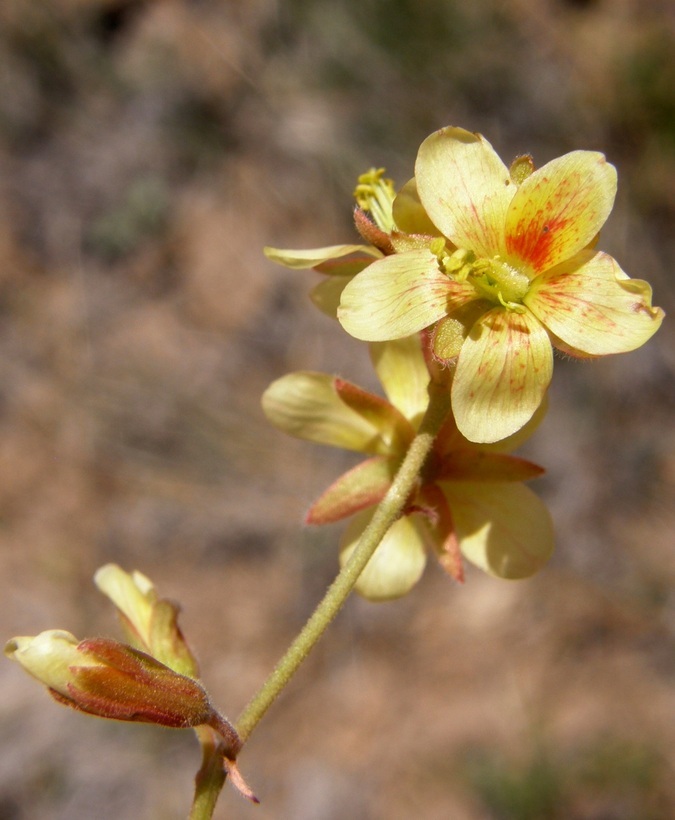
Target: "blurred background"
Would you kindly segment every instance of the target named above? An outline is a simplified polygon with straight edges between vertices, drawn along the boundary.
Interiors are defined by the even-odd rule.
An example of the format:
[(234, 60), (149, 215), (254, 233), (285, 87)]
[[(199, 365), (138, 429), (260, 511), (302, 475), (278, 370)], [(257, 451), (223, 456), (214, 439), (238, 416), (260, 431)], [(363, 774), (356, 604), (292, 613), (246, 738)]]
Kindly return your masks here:
[[(426, 134), (449, 123), (484, 133), (505, 161), (529, 151), (538, 165), (575, 148), (602, 150), (619, 169), (619, 198), (600, 241), (629, 274), (652, 282), (656, 303), (674, 316), (675, 118), (675, 7), (667, 0), (227, 0), (3, 0), (0, 13), (0, 618), (4, 638), (59, 627), (81, 636), (119, 635), (112, 608), (90, 582), (96, 567), (111, 561), (149, 574), (163, 594), (183, 604), (182, 622), (214, 700), (233, 719), (268, 673), (336, 573), (339, 527), (310, 531), (301, 524), (307, 505), (356, 457), (285, 438), (266, 423), (258, 401), (269, 381), (293, 369), (324, 369), (372, 387), (366, 350), (310, 305), (307, 295), (317, 275), (276, 268), (262, 257), (262, 246), (311, 247), (354, 240), (351, 193), (358, 173), (380, 165), (401, 185), (411, 176), (417, 147)], [(216, 817), (267, 820), (493, 819), (662, 820), (675, 816), (675, 524), (674, 333), (668, 319), (655, 339), (633, 354), (590, 362), (557, 360), (549, 415), (525, 453), (549, 470), (534, 486), (551, 507), (557, 530), (557, 554), (543, 573), (528, 582), (500, 582), (471, 570), (461, 588), (431, 565), (411, 596), (388, 605), (352, 600), (253, 736), (240, 760), (242, 770), (263, 801), (256, 809), (226, 787)], [(93, 720), (57, 706), (14, 663), (0, 662), (0, 820), (161, 820), (186, 817), (200, 753), (190, 733)]]

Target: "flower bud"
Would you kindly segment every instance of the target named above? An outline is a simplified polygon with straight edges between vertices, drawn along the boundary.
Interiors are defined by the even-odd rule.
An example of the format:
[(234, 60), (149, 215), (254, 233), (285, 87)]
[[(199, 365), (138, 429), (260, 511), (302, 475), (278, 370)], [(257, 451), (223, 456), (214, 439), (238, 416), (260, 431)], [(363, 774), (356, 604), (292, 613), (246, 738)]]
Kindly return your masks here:
[(15, 637), (6, 644), (4, 651), (7, 657), (16, 661), (31, 675), (52, 690), (65, 696), (69, 695), (68, 684), (75, 679), (69, 667), (74, 666), (82, 668), (89, 666), (97, 666), (101, 664), (92, 656), (88, 656), (78, 650), (78, 642), (71, 633), (61, 630), (48, 630), (34, 637)]
[(151, 581), (140, 572), (127, 573), (115, 564), (106, 564), (95, 573), (94, 580), (98, 587), (116, 606), (125, 631), (131, 644), (156, 658), (178, 673), (194, 678), (198, 678), (198, 665), (187, 644), (177, 623), (179, 606), (165, 599), (160, 599)]
[(50, 630), (33, 637), (17, 637), (7, 643), (4, 654), (20, 663), (27, 672), (47, 686), (56, 700), (75, 709), (105, 718), (152, 723), (169, 727), (184, 728), (207, 724), (215, 726), (228, 742), (228, 754), (234, 757), (240, 745), (236, 732), (213, 708), (203, 687), (193, 679), (179, 674), (145, 653), (111, 639), (95, 638), (79, 642), (72, 634), (59, 630)]
[(518, 185), (522, 184), (535, 170), (533, 157), (528, 154), (524, 154), (516, 157), (511, 164), (509, 171), (511, 180)]

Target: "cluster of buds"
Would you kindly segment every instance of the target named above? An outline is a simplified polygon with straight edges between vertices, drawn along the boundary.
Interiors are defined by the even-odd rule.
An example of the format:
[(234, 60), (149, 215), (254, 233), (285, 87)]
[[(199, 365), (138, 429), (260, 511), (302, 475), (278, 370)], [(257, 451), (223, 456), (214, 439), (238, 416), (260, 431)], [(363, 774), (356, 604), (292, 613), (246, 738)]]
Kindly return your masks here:
[(251, 800), (257, 800), (237, 770), (236, 759), (242, 744), (233, 725), (215, 709), (198, 677), (198, 666), (177, 624), (178, 606), (165, 599), (160, 599), (152, 583), (139, 572), (128, 574), (114, 564), (103, 566), (94, 578), (98, 586), (115, 604), (131, 645), (107, 638), (96, 637), (78, 641), (70, 632), (50, 629), (35, 636), (15, 637), (5, 645), (5, 654), (17, 662), (30, 674), (46, 686), (51, 696), (60, 703), (89, 714), (109, 719), (149, 723), (172, 728), (192, 728), (210, 733), (210, 741), (215, 738), (223, 768), (239, 791)]
[(370, 343), (371, 356), (388, 401), (326, 374), (294, 373), (277, 380), (263, 396), (263, 408), (272, 423), (293, 436), (367, 453), (372, 457), (334, 483), (309, 510), (307, 522), (317, 524), (354, 516), (342, 540), (341, 559), (345, 561), (377, 504), (386, 492), (427, 407), (430, 389), (446, 391), (450, 406), (449, 416), (402, 518), (391, 529), (360, 578), (356, 589), (374, 601), (405, 594), (421, 575), (428, 546), (454, 578), (462, 580), (461, 556), (500, 578), (521, 578), (538, 571), (553, 551), (553, 533), (544, 504), (521, 483), (543, 472), (539, 467), (507, 454), (532, 433), (546, 411), (555, 348), (578, 359), (631, 351), (643, 344), (659, 329), (664, 313), (651, 304), (651, 288), (645, 281), (629, 278), (611, 256), (596, 249), (598, 234), (614, 204), (617, 174), (601, 153), (576, 150), (535, 170), (531, 156), (520, 156), (508, 168), (483, 136), (450, 126), (432, 134), (420, 146), (413, 177), (398, 193), (382, 168), (360, 176), (355, 192), (355, 225), (365, 244), (335, 245), (307, 251), (266, 248), (268, 258), (294, 269), (312, 268), (327, 277), (311, 292), (313, 302), (356, 338)]

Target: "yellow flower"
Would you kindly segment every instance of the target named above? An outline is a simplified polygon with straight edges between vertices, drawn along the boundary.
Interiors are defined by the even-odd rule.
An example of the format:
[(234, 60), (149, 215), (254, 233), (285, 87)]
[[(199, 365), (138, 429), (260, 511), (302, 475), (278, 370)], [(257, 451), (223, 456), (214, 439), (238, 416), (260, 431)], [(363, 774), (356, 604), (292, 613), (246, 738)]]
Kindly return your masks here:
[(434, 133), (420, 145), (414, 177), (421, 204), (442, 237), (428, 242), (425, 247), (408, 250), (377, 260), (360, 273), (343, 289), (337, 318), (352, 336), (371, 342), (396, 339), (435, 325), (434, 352), (440, 359), (457, 359), (452, 386), (452, 408), (462, 434), (474, 442), (496, 442), (514, 433), (530, 419), (543, 400), (552, 375), (552, 345), (574, 356), (589, 357), (630, 351), (644, 344), (660, 326), (664, 311), (651, 306), (651, 289), (646, 282), (629, 278), (612, 257), (591, 248), (614, 203), (617, 173), (599, 152), (575, 151), (552, 161), (534, 172), (529, 158), (520, 158), (509, 171), (484, 137), (451, 126)]
[(310, 250), (296, 250), (265, 247), (264, 252), (268, 259), (295, 270), (313, 269), (327, 277), (311, 291), (310, 298), (321, 311), (334, 318), (336, 314), (343, 289), (354, 276), (376, 260), (395, 252), (427, 244), (419, 238), (426, 235), (437, 236), (438, 232), (425, 214), (418, 198), (414, 179), (407, 183), (397, 197), (392, 180), (384, 177), (385, 168), (371, 169), (359, 177), (354, 194), (357, 206), (354, 213), (355, 225), (361, 237), (368, 244), (347, 244), (333, 245)]
[[(370, 600), (385, 600), (402, 596), (419, 580), (426, 562), (427, 546), (435, 553), (443, 567), (455, 578), (462, 579), (461, 555), (490, 574), (512, 579), (533, 575), (548, 559), (554, 546), (550, 515), (539, 498), (520, 482), (540, 475), (542, 470), (533, 463), (505, 454), (528, 434), (529, 430), (497, 446), (471, 444), (458, 432), (451, 414), (436, 440), (415, 492), (407, 502), (404, 515), (391, 527), (358, 580), (356, 589)], [(422, 353), (419, 336), (371, 346), (374, 365), (389, 400), (373, 395), (346, 381), (320, 373), (303, 372), (290, 374), (274, 382), (263, 395), (263, 408), (270, 421), (284, 431), (299, 438), (365, 453), (372, 456), (337, 479), (308, 510), (307, 523), (322, 524), (353, 516), (341, 541), (341, 563), (346, 561), (373, 513), (373, 507), (384, 497), (417, 430), (428, 403), (429, 374)]]

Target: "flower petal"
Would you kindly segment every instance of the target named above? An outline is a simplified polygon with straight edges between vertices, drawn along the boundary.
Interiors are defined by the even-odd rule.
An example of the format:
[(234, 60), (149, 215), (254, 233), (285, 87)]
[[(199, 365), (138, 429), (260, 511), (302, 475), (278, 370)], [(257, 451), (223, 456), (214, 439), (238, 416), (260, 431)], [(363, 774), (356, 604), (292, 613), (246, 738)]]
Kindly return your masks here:
[(574, 151), (551, 161), (523, 181), (512, 200), (506, 218), (506, 252), (511, 261), (524, 264), (537, 274), (573, 256), (591, 242), (605, 222), (613, 206), (617, 184), (616, 170), (600, 153), (585, 151)]
[(336, 391), (334, 378), (326, 374), (304, 371), (285, 375), (271, 384), (262, 396), (263, 411), (271, 423), (290, 435), (310, 441), (367, 453), (388, 455), (389, 451), (378, 428), (342, 401)]
[(265, 256), (272, 261), (292, 269), (309, 269), (336, 259), (340, 259), (352, 254), (365, 255), (370, 260), (381, 257), (381, 253), (376, 249), (367, 245), (354, 245), (344, 244), (304, 250), (280, 249), (267, 246), (263, 250)]
[(480, 444), (479, 448), (483, 451), (497, 453), (510, 453), (524, 444), (533, 434), (540, 425), (545, 417), (548, 410), (548, 393), (545, 393), (543, 400), (533, 415), (527, 423), (517, 431), (511, 435), (497, 442)]
[(409, 336), (430, 325), (445, 315), (449, 298), (458, 287), (464, 289), (439, 270), (437, 257), (426, 248), (392, 255), (375, 262), (354, 278), (344, 289), (338, 314), (338, 319), (346, 331), (355, 338), (367, 341), (385, 341)]
[(420, 335), (415, 335), (387, 342), (370, 344), (370, 353), (375, 369), (389, 401), (415, 426), (425, 412), (429, 402), (428, 389), (430, 378), (421, 347)]
[(461, 349), (452, 386), (452, 405), (459, 431), (470, 441), (484, 443), (499, 441), (514, 433), (526, 424), (540, 405), (551, 379), (553, 363), (551, 343), (545, 329), (530, 312), (519, 313), (499, 307), (487, 312), (475, 323)]
[(151, 652), (151, 641), (153, 610), (159, 599), (158, 595), (151, 581), (140, 572), (127, 573), (115, 564), (109, 563), (99, 568), (94, 575), (94, 581), (99, 590), (111, 600), (125, 620), (124, 625), (129, 633), (130, 643), (147, 652)]
[(199, 673), (197, 662), (188, 647), (177, 622), (179, 609), (178, 605), (166, 599), (160, 599), (150, 579), (138, 571), (127, 573), (115, 564), (106, 564), (95, 572), (94, 581), (100, 591), (110, 599), (116, 608), (128, 640), (134, 647), (149, 654), (178, 673), (197, 678)]
[(434, 450), (440, 460), (451, 457), (457, 452), (476, 451), (486, 453), (507, 454), (516, 449), (529, 439), (540, 424), (545, 416), (548, 409), (548, 394), (545, 394), (544, 398), (530, 420), (514, 434), (496, 442), (477, 444), (469, 441), (458, 431), (455, 419), (452, 413), (448, 416), (437, 436), (434, 445)]
[(4, 648), (4, 652), (7, 657), (18, 662), (27, 672), (49, 688), (66, 696), (69, 695), (68, 684), (74, 681), (73, 667), (80, 667), (85, 664), (98, 664), (99, 660), (78, 652), (79, 641), (69, 632), (62, 630), (47, 630), (35, 636), (21, 636), (11, 639)]
[(394, 478), (398, 462), (390, 458), (377, 456), (361, 463), (338, 478), (312, 505), (305, 518), (307, 524), (320, 525), (334, 522), (355, 514), (380, 502), (388, 490)]
[(477, 256), (491, 257), (504, 252), (504, 227), (507, 209), (517, 187), (511, 181), (509, 171), (491, 146), (483, 137), (460, 128), (448, 127), (434, 133), (425, 140), (420, 147), (415, 168), (415, 177), (420, 199), (427, 213), (438, 229), (458, 247), (474, 251)]
[[(421, 576), (426, 562), (426, 556), (423, 536), (415, 526), (410, 516), (404, 516), (395, 522), (388, 531), (356, 582), (355, 589), (362, 595), (372, 601), (385, 601), (403, 596), (415, 585)], [(341, 540), (340, 565), (344, 566), (357, 545), (363, 532), (373, 515), (373, 510), (364, 510), (351, 521)]]
[(311, 290), (309, 295), (312, 302), (320, 311), (332, 318), (336, 319), (342, 293), (347, 284), (351, 280), (348, 276), (335, 275), (322, 280)]
[(651, 307), (651, 287), (645, 281), (629, 278), (610, 255), (583, 250), (571, 260), (543, 273), (533, 281), (525, 300), (532, 313), (565, 344), (565, 351), (582, 355), (596, 356), (631, 351), (641, 346), (658, 330), (664, 315), (662, 309)]
[(451, 507), (463, 555), (470, 561), (485, 571), (500, 578), (511, 579), (525, 578), (534, 574), (548, 561), (554, 549), (554, 536), (551, 518), (546, 506), (531, 490), (521, 484), (455, 482), (442, 484)]
[(417, 189), (416, 180), (413, 178), (407, 182), (399, 192), (394, 200), (392, 208), (394, 220), (397, 228), (407, 234), (420, 234), (430, 236), (439, 236), (439, 231), (429, 217), (421, 203)]

